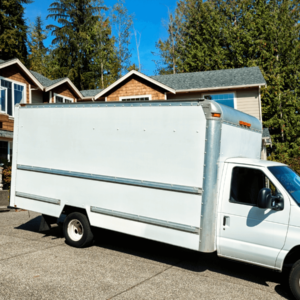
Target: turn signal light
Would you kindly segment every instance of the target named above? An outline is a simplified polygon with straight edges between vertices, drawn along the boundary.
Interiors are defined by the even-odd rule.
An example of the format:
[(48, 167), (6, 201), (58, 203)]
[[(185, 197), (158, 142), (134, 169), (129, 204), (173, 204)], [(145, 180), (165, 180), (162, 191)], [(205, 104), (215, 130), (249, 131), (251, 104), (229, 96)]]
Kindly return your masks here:
[(216, 117), (219, 118), (221, 117), (221, 114), (219, 113), (212, 113), (212, 117)]
[(247, 127), (251, 127), (251, 124), (243, 121), (239, 121), (239, 124)]

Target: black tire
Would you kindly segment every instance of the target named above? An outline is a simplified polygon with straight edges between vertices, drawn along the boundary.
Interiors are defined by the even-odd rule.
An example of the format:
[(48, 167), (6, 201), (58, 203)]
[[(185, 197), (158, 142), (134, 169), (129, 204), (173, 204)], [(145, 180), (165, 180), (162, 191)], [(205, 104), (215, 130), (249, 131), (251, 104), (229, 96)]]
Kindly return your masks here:
[(88, 246), (92, 243), (93, 239), (93, 235), (87, 216), (81, 213), (77, 212), (73, 212), (68, 215), (65, 219), (63, 225), (63, 231), (67, 244), (74, 247), (79, 248), (87, 247)]
[(293, 266), (290, 272), (289, 277), (289, 283), (290, 289), (295, 298), (295, 299), (300, 300), (300, 260), (298, 260)]

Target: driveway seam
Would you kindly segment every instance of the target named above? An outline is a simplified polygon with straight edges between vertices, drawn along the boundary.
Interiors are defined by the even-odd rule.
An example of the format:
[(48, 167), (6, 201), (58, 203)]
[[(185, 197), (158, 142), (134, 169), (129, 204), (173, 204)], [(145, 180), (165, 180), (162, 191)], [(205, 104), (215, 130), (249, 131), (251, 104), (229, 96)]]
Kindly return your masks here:
[(0, 263), (3, 263), (1, 262), (5, 261), (18, 257), (23, 256), (34, 253), (50, 249), (52, 248), (62, 246), (60, 245), (53, 245), (55, 246), (51, 246), (43, 249), (35, 250), (37, 251), (28, 252), (20, 254), (10, 257), (2, 259), (0, 259)]
[(175, 266), (182, 261), (178, 261), (176, 264), (172, 265), (165, 269), (144, 280), (138, 283), (123, 291), (118, 293), (115, 295), (109, 298), (106, 299), (109, 300), (110, 300), (120, 295), (129, 291), (130, 290), (134, 289), (136, 287), (141, 285), (147, 281), (151, 280), (152, 279), (157, 276), (158, 276), (166, 271), (167, 271)]

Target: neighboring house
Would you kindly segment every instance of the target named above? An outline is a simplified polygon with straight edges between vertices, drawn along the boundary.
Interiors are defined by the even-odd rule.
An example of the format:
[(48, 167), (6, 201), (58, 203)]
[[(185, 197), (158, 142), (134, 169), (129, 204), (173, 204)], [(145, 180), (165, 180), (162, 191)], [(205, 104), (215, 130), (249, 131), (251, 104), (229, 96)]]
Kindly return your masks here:
[[(68, 103), (80, 101), (147, 101), (181, 99), (195, 99), (209, 96), (215, 101), (229, 106), (254, 116), (262, 121), (261, 98), (261, 87), (266, 85), (263, 75), (258, 67), (234, 69), (155, 76), (150, 77), (134, 70), (128, 73), (105, 89), (79, 91), (68, 78), (51, 80), (35, 72), (29, 70), (17, 59), (7, 61), (0, 60), (0, 102), (1, 106), (0, 123), (0, 157), (6, 156), (10, 158), (13, 126), (13, 106), (18, 103)], [(265, 146), (269, 140), (264, 137), (262, 156), (265, 152)], [(264, 135), (268, 133), (264, 129)]]
[(226, 70), (186, 73), (155, 76), (149, 77), (134, 70), (128, 73), (105, 89), (101, 90), (80, 91), (85, 96), (85, 100), (106, 101), (153, 100), (188, 99), (201, 98), (205, 96), (210, 95), (212, 99), (218, 102), (235, 108), (262, 120), (260, 91), (261, 87), (266, 85), (263, 75), (258, 67), (251, 68), (231, 69)]
[(71, 102), (75, 102), (82, 97), (81, 93), (68, 78), (64, 78), (55, 80), (51, 80), (35, 72), (30, 71), (17, 59), (13, 59), (6, 61), (0, 60), (0, 158), (11, 160), (12, 150), (13, 131), (14, 119), (14, 106), (19, 103), (49, 103), (61, 102), (66, 103)]

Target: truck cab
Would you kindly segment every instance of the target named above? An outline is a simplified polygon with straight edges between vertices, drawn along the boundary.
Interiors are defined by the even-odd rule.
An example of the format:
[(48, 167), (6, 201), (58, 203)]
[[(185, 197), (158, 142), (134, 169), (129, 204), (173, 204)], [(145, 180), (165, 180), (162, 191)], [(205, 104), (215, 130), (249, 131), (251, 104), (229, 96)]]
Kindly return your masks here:
[[(219, 194), (218, 211), (217, 250), (219, 256), (230, 258), (274, 269), (281, 270), (285, 267), (293, 265), (299, 258), (300, 250), (299, 246), (300, 242), (300, 177), (286, 165), (276, 162), (245, 158), (231, 158), (226, 160), (223, 167)], [(299, 290), (299, 279), (297, 285)]]

